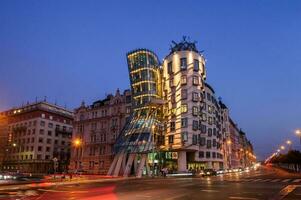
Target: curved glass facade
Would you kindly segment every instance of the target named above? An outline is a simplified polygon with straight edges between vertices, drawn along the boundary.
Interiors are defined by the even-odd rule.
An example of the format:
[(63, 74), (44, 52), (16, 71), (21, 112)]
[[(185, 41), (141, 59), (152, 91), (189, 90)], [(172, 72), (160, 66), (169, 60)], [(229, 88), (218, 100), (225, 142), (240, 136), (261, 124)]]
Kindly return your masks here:
[(115, 147), (115, 153), (123, 151), (130, 153), (136, 153), (149, 152), (154, 148), (155, 134), (155, 129), (159, 122), (157, 118), (159, 111), (158, 107), (151, 102), (152, 99), (161, 98), (162, 94), (159, 62), (157, 56), (152, 52), (146, 49), (138, 49), (127, 54), (128, 67), (132, 93), (132, 105), (133, 111), (121, 134), (118, 137)]

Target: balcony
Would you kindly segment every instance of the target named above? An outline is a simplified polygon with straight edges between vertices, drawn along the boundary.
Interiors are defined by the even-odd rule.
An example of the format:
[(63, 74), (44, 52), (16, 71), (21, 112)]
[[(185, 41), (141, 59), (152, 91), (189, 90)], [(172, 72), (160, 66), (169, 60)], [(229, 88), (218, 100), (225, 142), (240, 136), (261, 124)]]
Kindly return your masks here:
[(72, 130), (70, 130), (66, 128), (60, 127), (56, 127), (55, 129), (55, 133), (65, 135), (71, 136), (72, 134)]

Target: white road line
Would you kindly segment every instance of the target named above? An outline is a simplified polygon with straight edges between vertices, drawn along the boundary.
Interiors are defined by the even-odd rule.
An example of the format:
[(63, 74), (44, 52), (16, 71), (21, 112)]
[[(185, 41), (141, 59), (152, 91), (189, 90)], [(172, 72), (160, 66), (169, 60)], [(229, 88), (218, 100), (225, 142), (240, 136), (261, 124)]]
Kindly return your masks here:
[(256, 179), (252, 182), (258, 182), (262, 180), (263, 179)]
[(279, 179), (275, 179), (270, 182), (277, 182), (281, 180)]
[(233, 196), (229, 197), (229, 199), (233, 199), (242, 200), (259, 200), (256, 198), (242, 197), (231, 197)]
[(301, 182), (301, 179), (296, 179), (292, 182), (295, 183)]
[(281, 182), (288, 182), (292, 179), (285, 179)]

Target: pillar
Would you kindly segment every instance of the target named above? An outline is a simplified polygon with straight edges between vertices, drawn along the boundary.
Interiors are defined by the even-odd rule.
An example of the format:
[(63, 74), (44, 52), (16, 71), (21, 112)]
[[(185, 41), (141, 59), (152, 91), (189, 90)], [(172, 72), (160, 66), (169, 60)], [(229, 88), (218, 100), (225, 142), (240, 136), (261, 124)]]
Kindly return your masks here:
[(186, 152), (184, 151), (179, 151), (178, 154), (178, 172), (187, 172), (187, 163)]

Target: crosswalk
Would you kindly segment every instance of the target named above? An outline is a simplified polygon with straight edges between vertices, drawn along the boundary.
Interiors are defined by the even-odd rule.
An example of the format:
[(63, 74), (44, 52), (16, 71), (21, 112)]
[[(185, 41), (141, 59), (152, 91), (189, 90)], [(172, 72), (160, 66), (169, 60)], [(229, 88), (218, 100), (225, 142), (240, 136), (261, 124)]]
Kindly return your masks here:
[(269, 178), (263, 179), (265, 178), (244, 178), (240, 179), (228, 179), (224, 181), (231, 182), (247, 182), (252, 183), (250, 182), (257, 183), (270, 183), (268, 182), (273, 183), (292, 183), (296, 184), (300, 183), (301, 185), (301, 179), (299, 178), (289, 178), (281, 179), (277, 178), (273, 179)]

